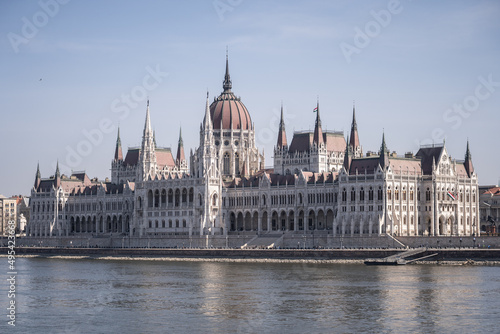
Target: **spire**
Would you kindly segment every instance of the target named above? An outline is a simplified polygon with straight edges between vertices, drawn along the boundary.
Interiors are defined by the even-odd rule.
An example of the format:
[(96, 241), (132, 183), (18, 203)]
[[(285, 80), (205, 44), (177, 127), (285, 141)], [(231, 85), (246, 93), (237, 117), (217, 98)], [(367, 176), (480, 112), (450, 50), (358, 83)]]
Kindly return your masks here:
[(116, 144), (114, 159), (116, 161), (123, 161), (123, 157), (121, 144), (120, 133), (120, 129), (118, 126), (118, 130)]
[(232, 87), (232, 83), (230, 78), (228, 66), (228, 51), (226, 46), (226, 68), (224, 80), (223, 85), (224, 92), (230, 92)]
[(285, 127), (283, 113), (283, 102), (281, 105), (281, 116), (280, 120), (278, 138), (277, 143), (277, 147), (279, 148), (283, 148), (287, 146), (287, 141)]
[(323, 134), (321, 126), (320, 114), (319, 105), (319, 98), (318, 98), (316, 110), (316, 119), (314, 133), (313, 139), (313, 143), (316, 143), (318, 147), (323, 143)]
[(362, 154), (359, 139), (355, 114), (355, 106), (353, 101), (353, 115), (351, 127), (350, 140), (349, 145), (352, 151), (355, 155), (359, 157)]
[(61, 177), (59, 167), (58, 160), (57, 162), (55, 176), (55, 187), (58, 188), (59, 188), (59, 187), (61, 183)]
[(176, 161), (177, 166), (180, 168), (182, 161), (185, 161), (185, 157), (183, 145), (182, 134), (182, 132), (180, 128), (179, 136), (177, 152)]
[(150, 118), (149, 103), (149, 98), (147, 101), (147, 106), (145, 124), (144, 126), (143, 137), (145, 137), (152, 133), (151, 126)]
[(157, 166), (156, 163), (156, 156), (155, 149), (154, 136), (153, 132), (151, 128), (150, 116), (149, 105), (149, 99), (147, 103), (146, 117), (139, 159), (140, 161), (142, 172), (142, 176), (144, 179), (148, 175), (154, 175)]
[(60, 178), (60, 173), (58, 161), (57, 160), (56, 168), (56, 172), (55, 174), (56, 178)]
[(37, 164), (37, 169), (35, 181), (35, 185), (34, 183), (35, 188), (38, 188), (39, 185), (41, 180), (41, 175), (39, 167), (39, 161)]
[(349, 143), (349, 137), (348, 135), (346, 142), (346, 147), (344, 155), (344, 161), (343, 165), (347, 173), (348, 174), (349, 174), (351, 162), (352, 162), (352, 151), (351, 146), (347, 143)]
[(465, 157), (464, 165), (469, 177), (471, 177), (472, 173), (474, 172), (474, 168), (472, 162), (471, 155), (469, 147), (469, 141), (467, 138), (467, 143)]
[(389, 151), (387, 148), (385, 140), (385, 132), (383, 132), (382, 142), (379, 154), (380, 156), (380, 162), (379, 160), (380, 165), (384, 170), (385, 168), (385, 167), (389, 165), (389, 161), (388, 156)]
[(207, 90), (206, 108), (205, 112), (204, 125), (204, 129), (205, 131), (213, 129), (212, 127), (212, 123), (211, 119), (209, 103), (209, 93)]
[(156, 141), (155, 130), (153, 130), (153, 142), (155, 149), (157, 146)]

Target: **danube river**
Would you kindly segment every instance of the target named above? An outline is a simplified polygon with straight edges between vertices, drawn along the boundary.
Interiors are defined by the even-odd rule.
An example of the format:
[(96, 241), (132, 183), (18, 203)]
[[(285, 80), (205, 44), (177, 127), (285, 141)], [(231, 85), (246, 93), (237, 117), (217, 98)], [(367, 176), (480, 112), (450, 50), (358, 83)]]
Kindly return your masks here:
[[(359, 264), (246, 263), (146, 261), (136, 260), (102, 260), (18, 258), (16, 262), (18, 274), (16, 284), (16, 327), (11, 329), (4, 317), (0, 332), (39, 333), (358, 333), (493, 333), (499, 330), (497, 325), (500, 314), (500, 267), (476, 266), (415, 265), (378, 267)], [(6, 309), (6, 296), (2, 296), (2, 309)]]

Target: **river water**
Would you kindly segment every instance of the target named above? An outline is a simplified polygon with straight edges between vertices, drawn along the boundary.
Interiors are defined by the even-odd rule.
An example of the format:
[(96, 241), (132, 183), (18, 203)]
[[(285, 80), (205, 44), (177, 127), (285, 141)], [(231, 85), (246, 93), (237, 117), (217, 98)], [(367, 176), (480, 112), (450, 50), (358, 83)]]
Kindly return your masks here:
[[(246, 263), (143, 261), (137, 260), (98, 260), (18, 258), (16, 264), (18, 274), (16, 284), (16, 327), (8, 326), (4, 315), (0, 329), (2, 333), (226, 333), (490, 333), (500, 332), (497, 322), (500, 315), (500, 267), (424, 265), (390, 266), (366, 266), (357, 264)], [(7, 308), (6, 293), (4, 288), (2, 309)]]

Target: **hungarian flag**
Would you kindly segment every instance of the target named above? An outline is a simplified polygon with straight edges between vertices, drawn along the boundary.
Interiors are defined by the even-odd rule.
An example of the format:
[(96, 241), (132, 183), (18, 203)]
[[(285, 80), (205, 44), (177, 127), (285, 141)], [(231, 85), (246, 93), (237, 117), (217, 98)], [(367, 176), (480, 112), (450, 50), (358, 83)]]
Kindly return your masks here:
[(314, 108), (313, 112), (317, 112), (318, 111), (318, 107)]
[(455, 200), (456, 199), (454, 195), (449, 191), (448, 190), (447, 195), (453, 200)]

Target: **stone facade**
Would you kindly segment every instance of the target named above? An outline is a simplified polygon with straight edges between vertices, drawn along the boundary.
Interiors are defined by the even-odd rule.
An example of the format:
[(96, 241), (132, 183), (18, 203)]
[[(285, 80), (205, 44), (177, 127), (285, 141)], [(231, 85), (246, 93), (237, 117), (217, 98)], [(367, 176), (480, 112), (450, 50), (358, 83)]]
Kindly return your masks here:
[(274, 169), (264, 169), (264, 154), (259, 152), (255, 144), (255, 129), (247, 109), (233, 93), (227, 61), (222, 93), (210, 105), (207, 93), (204, 118), (200, 126), (200, 146), (191, 152), (188, 166), (180, 134), (176, 159), (169, 148), (157, 147), (152, 127), (148, 100), (141, 148), (130, 148), (123, 158), (119, 131), (111, 170), (111, 181), (90, 180), (85, 173), (74, 173), (69, 177), (60, 174), (57, 167), (55, 175), (43, 180), (38, 169), (31, 195), (31, 218), (27, 233), (32, 236), (104, 236), (163, 237), (219, 235), (223, 237), (242, 234), (265, 235), (318, 233), (332, 236), (368, 237), (388, 234), (400, 236), (458, 236), (479, 235), (479, 191), (468, 142), (464, 162), (450, 158), (445, 144), (422, 148), (414, 155), (408, 152), (404, 157), (388, 151), (384, 134), (379, 152), (364, 155), (359, 139), (354, 108), (350, 135), (346, 140), (343, 133), (323, 132), (318, 102), (314, 131), (294, 133), (291, 143), (287, 144), (285, 126), (282, 115), (274, 157)]

